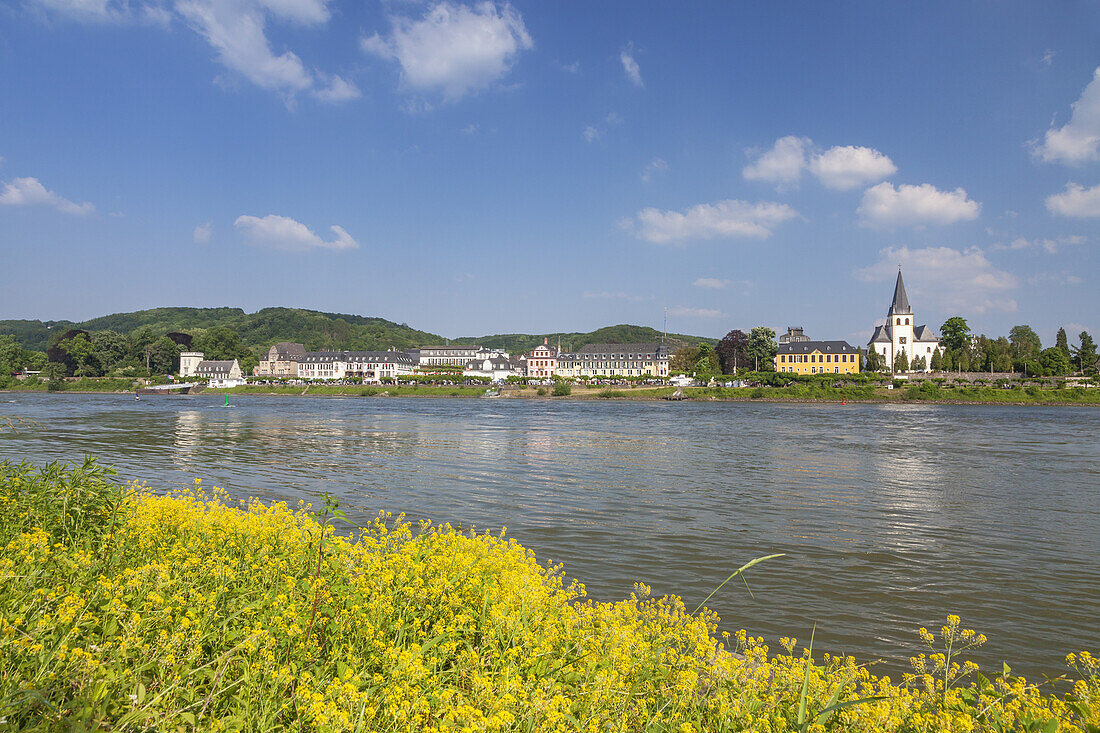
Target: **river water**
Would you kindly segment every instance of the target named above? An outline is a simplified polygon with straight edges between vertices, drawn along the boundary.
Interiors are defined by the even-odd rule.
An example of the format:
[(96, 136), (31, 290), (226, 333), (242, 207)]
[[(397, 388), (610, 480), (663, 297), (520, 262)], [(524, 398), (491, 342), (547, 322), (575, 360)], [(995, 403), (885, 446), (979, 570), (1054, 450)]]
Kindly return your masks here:
[(0, 457), (39, 463), (91, 454), (130, 477), (164, 488), (188, 484), (196, 477), (241, 497), (315, 502), (325, 491), (336, 495), (352, 518), (365, 521), (381, 510), (507, 532), (546, 560), (558, 561), (600, 601), (623, 598), (636, 580), (650, 584), (655, 594), (676, 593), (692, 608), (735, 569), (756, 556), (786, 553), (749, 571), (749, 585), (730, 583), (710, 601), (728, 631), (744, 628), (778, 648), (777, 636), (790, 634), (806, 642), (816, 624), (815, 648), (883, 662), (879, 670), (896, 674), (920, 648), (915, 631), (921, 624), (935, 630), (951, 612), (990, 638), (972, 658), (998, 671), (1003, 660), (1021, 673), (1058, 675), (1068, 651), (1100, 648), (1100, 409), (1087, 407), (713, 403), (235, 396), (228, 408), (215, 396), (0, 394), (0, 415), (28, 418), (37, 425), (0, 431)]

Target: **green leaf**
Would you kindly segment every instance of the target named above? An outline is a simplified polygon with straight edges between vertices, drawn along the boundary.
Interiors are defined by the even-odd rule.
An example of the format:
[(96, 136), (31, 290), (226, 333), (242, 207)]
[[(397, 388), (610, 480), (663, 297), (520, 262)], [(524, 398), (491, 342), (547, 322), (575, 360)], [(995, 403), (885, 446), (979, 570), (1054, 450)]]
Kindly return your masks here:
[(146, 689), (142, 682), (138, 682), (136, 688), (136, 703), (140, 705), (144, 702), (146, 694)]
[(190, 712), (183, 712), (180, 716), (183, 721), (189, 723), (193, 728), (196, 724), (196, 719), (194, 714)]
[(759, 563), (767, 560), (785, 556), (787, 553), (778, 553), (754, 559), (739, 568), (735, 571), (720, 584), (693, 610), (692, 615), (696, 613), (726, 584), (735, 577)]

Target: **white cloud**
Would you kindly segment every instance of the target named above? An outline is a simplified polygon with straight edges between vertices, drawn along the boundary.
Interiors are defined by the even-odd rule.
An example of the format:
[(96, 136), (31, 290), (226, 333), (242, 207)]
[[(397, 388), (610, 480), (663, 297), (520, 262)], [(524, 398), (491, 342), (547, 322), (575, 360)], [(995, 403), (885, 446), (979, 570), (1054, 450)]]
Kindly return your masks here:
[(917, 310), (929, 309), (941, 312), (983, 313), (987, 311), (1016, 312), (1018, 303), (1008, 294), (1020, 284), (1015, 276), (994, 266), (980, 249), (957, 250), (949, 247), (931, 247), (915, 250), (904, 246), (880, 250), (878, 263), (855, 271), (856, 277), (864, 281), (884, 283), (883, 300), (885, 307), (899, 264), (903, 270), (910, 301)]
[(41, 205), (50, 206), (64, 213), (76, 215), (86, 215), (92, 213), (95, 207), (90, 203), (86, 202), (78, 204), (68, 200), (47, 189), (35, 177), (21, 177), (4, 184), (3, 189), (0, 193), (0, 205), (17, 206), (28, 206)]
[(456, 100), (471, 92), (486, 88), (509, 72), (521, 51), (533, 48), (534, 44), (518, 11), (508, 3), (498, 6), (492, 2), (482, 2), (472, 7), (453, 4), (445, 0), (432, 6), (420, 21), (391, 15), (392, 32), (387, 39), (375, 34), (360, 41), (363, 51), (400, 63), (404, 85), (413, 91), (439, 91), (447, 100)]
[(629, 46), (620, 52), (620, 59), (626, 74), (631, 83), (640, 88), (644, 88), (644, 83), (640, 73), (640, 68), (633, 55), (633, 48)]
[(968, 198), (966, 191), (960, 187), (952, 191), (942, 191), (927, 183), (915, 186), (903, 184), (896, 188), (887, 181), (865, 190), (858, 212), (864, 226), (883, 227), (941, 225), (976, 219), (980, 213), (980, 204)]
[(699, 308), (680, 306), (676, 306), (668, 309), (668, 315), (676, 317), (699, 318), (723, 318), (728, 316), (721, 311), (713, 309)]
[(693, 283), (694, 288), (695, 287), (707, 289), (724, 289), (729, 284), (729, 280), (705, 277), (697, 278)]
[(211, 241), (212, 235), (212, 222), (206, 222), (195, 227), (193, 234), (193, 240), (195, 244), (207, 244)]
[(358, 248), (359, 244), (341, 227), (334, 225), (329, 228), (336, 235), (334, 240), (326, 242), (304, 225), (293, 219), (276, 215), (268, 215), (262, 218), (245, 215), (236, 218), (235, 227), (242, 231), (247, 243), (254, 246), (284, 251), (300, 252), (316, 249), (344, 250)]
[(1007, 244), (999, 242), (995, 243), (989, 247), (989, 251), (1016, 251), (1032, 249), (1040, 249), (1049, 254), (1056, 254), (1064, 245), (1077, 245), (1085, 243), (1085, 238), (1079, 235), (1070, 235), (1055, 239), (1047, 238), (1036, 238), (1030, 240), (1020, 237)]
[(645, 168), (641, 176), (641, 180), (645, 182), (649, 181), (656, 175), (667, 171), (669, 167), (667, 162), (658, 156), (652, 160)]
[(1078, 165), (1089, 162), (1100, 161), (1100, 66), (1095, 71), (1092, 79), (1086, 87), (1077, 101), (1072, 104), (1072, 112), (1070, 120), (1066, 125), (1056, 129), (1052, 126), (1046, 133), (1043, 141), (1035, 146), (1035, 152), (1044, 162), (1058, 162), (1071, 165)]
[(322, 102), (334, 103), (338, 103), (358, 98), (361, 96), (361, 92), (355, 84), (346, 80), (338, 75), (334, 75), (328, 81), (327, 86), (313, 91), (314, 96)]
[(326, 6), (327, 0), (258, 0), (259, 4), (277, 17), (304, 25), (310, 25), (323, 24), (329, 20), (330, 14)]
[(307, 70), (298, 56), (289, 50), (277, 56), (271, 49), (265, 34), (265, 17), (263, 6), (246, 2), (220, 2), (216, 0), (180, 0), (176, 5), (177, 10), (195, 31), (204, 37), (217, 52), (219, 63), (240, 74), (259, 87), (291, 96), (312, 86), (314, 82), (312, 74)]
[(569, 64), (560, 64), (561, 68), (565, 71), (572, 74), (576, 74), (580, 73), (582, 67), (580, 61), (575, 61)]
[(587, 125), (582, 131), (582, 137), (589, 143), (593, 142), (600, 138), (601, 132), (598, 128), (592, 125)]
[(744, 167), (742, 176), (749, 180), (762, 180), (774, 183), (793, 183), (799, 180), (806, 165), (806, 149), (812, 146), (812, 139), (792, 135), (777, 139), (772, 149), (759, 156), (756, 161)]
[(1086, 218), (1096, 217), (1100, 216), (1100, 184), (1087, 189), (1075, 183), (1068, 183), (1064, 192), (1046, 197), (1046, 208), (1052, 213), (1063, 216)]
[(170, 21), (171, 13), (157, 2), (143, 3), (136, 2), (132, 4), (124, 0), (28, 0), (28, 6), (49, 13), (60, 15), (76, 21), (98, 23), (147, 23), (166, 26)]
[(622, 117), (615, 112), (609, 112), (601, 122), (594, 125), (587, 125), (582, 131), (582, 136), (587, 142), (591, 143), (601, 138), (609, 129), (622, 123)]
[(1055, 50), (1047, 49), (1042, 57), (1040, 62), (1044, 66), (1049, 68), (1053, 63), (1056, 54)]
[(823, 152), (818, 152), (811, 138), (789, 135), (776, 140), (772, 148), (759, 155), (753, 162), (743, 168), (743, 176), (748, 180), (761, 180), (778, 184), (781, 188), (786, 184), (797, 184), (805, 170), (809, 170), (825, 187), (837, 190), (849, 190), (890, 176), (897, 172), (897, 167), (889, 157), (875, 149), (861, 146), (835, 146)]
[(771, 202), (753, 204), (739, 200), (726, 200), (713, 204), (699, 204), (683, 212), (645, 208), (636, 215), (636, 222), (628, 219), (625, 224), (626, 228), (633, 230), (638, 237), (657, 244), (681, 243), (685, 240), (739, 237), (768, 238), (775, 226), (799, 215), (788, 205)]
[(897, 167), (888, 156), (872, 148), (856, 146), (835, 146), (823, 153), (812, 158), (809, 163), (810, 170), (825, 187), (837, 190), (848, 190), (889, 177), (897, 172)]

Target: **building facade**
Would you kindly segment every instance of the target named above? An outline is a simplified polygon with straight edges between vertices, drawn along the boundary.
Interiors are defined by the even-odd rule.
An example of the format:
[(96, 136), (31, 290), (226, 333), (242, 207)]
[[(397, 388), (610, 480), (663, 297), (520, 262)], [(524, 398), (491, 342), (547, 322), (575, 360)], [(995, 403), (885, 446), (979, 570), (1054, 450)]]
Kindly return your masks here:
[(366, 383), (377, 383), (384, 379), (393, 379), (412, 374), (417, 365), (412, 356), (405, 351), (335, 351), (307, 352), (298, 364), (298, 379), (323, 379), (356, 380)]
[(564, 377), (585, 378), (616, 377), (642, 377), (667, 378), (669, 374), (669, 360), (667, 347), (656, 343), (634, 343), (632, 344), (589, 344), (576, 351), (558, 355), (556, 367), (558, 374)]
[(180, 377), (185, 378), (195, 376), (196, 371), (198, 364), (204, 360), (204, 354), (201, 352), (182, 352), (180, 355)]
[(245, 383), (238, 360), (228, 361), (205, 360), (198, 362), (195, 368), (194, 376), (207, 381), (209, 387), (231, 387), (240, 385)]
[(464, 376), (489, 378), (493, 381), (502, 381), (511, 376), (520, 376), (512, 367), (511, 361), (508, 357), (497, 354), (486, 358), (481, 358), (470, 361), (465, 367)]
[(538, 379), (547, 379), (557, 374), (557, 351), (548, 345), (547, 341), (544, 337), (544, 344), (538, 346), (527, 354), (527, 377)]
[[(915, 325), (915, 318), (908, 300), (901, 273), (899, 268), (893, 299), (889, 308), (885, 324), (876, 327), (868, 344), (868, 349), (873, 349), (884, 358), (887, 371), (931, 371), (931, 359), (938, 350), (942, 354), (942, 348), (935, 333), (925, 325)], [(895, 364), (900, 354), (905, 360), (905, 369), (895, 369)], [(917, 367), (913, 367), (914, 360), (918, 361)]]
[(799, 374), (851, 374), (860, 372), (860, 356), (857, 349), (844, 341), (796, 341), (780, 344), (774, 362), (776, 371)]
[(464, 366), (476, 358), (478, 353), (483, 349), (478, 345), (447, 345), (443, 346), (420, 346), (418, 360), (420, 366)]
[(281, 342), (272, 346), (254, 370), (254, 374), (258, 376), (285, 377), (297, 378), (298, 374), (298, 364), (307, 352), (303, 344), (291, 342)]
[(811, 339), (803, 333), (805, 328), (788, 326), (787, 333), (783, 334), (778, 337), (778, 342), (780, 345), (784, 344), (810, 341)]

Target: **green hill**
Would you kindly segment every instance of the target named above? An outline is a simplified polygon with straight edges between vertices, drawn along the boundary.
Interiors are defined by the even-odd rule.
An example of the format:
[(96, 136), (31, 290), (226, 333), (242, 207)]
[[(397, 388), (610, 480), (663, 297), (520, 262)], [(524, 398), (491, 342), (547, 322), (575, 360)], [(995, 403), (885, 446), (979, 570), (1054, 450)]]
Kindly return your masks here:
[[(489, 348), (501, 348), (511, 353), (524, 353), (531, 350), (546, 338), (555, 348), (560, 341), (563, 350), (576, 349), (590, 343), (626, 343), (661, 342), (662, 333), (654, 328), (624, 324), (601, 328), (587, 333), (557, 333), (536, 335), (524, 334), (503, 334), (457, 339), (456, 342), (467, 343), (476, 343)], [(671, 353), (684, 346), (695, 346), (704, 342), (715, 344), (718, 340), (709, 338), (679, 334), (667, 334), (664, 339)]]
[[(0, 321), (0, 334), (11, 334), (24, 348), (43, 352), (57, 336), (73, 328), (91, 332), (112, 331), (127, 335), (144, 334), (155, 339), (169, 332), (181, 332), (197, 336), (215, 327), (226, 328), (238, 334), (241, 343), (256, 354), (279, 341), (302, 342), (308, 350), (333, 349), (371, 350), (393, 347), (402, 348), (443, 343), (444, 337), (378, 318), (301, 309), (274, 307), (248, 313), (239, 308), (222, 307), (214, 308), (166, 307), (97, 317), (83, 322), (20, 320)], [(556, 346), (560, 339), (563, 348), (578, 348), (588, 343), (660, 342), (662, 334), (653, 328), (621, 324), (586, 333), (504, 334), (451, 340), (462, 343), (478, 343), (487, 347), (505, 349), (512, 353), (525, 353), (546, 339)], [(696, 345), (705, 341), (713, 344), (716, 340), (680, 334), (668, 334), (666, 341), (672, 351), (684, 345)]]

